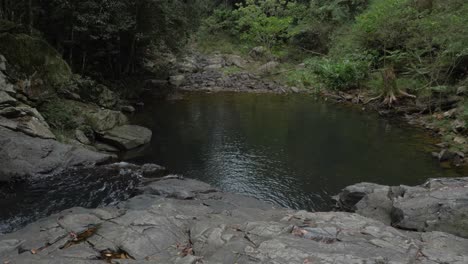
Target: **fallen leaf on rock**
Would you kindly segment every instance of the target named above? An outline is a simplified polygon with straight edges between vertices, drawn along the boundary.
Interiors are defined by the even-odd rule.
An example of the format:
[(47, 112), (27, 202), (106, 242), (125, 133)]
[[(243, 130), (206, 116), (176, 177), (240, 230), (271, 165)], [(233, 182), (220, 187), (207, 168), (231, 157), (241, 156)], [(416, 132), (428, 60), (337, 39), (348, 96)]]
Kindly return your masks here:
[(184, 257), (188, 255), (193, 255), (193, 249), (191, 245), (190, 244), (186, 245), (183, 245), (177, 244), (177, 249), (181, 249), (181, 251), (182, 252), (178, 253)]
[(115, 259), (133, 259), (128, 253), (120, 249), (119, 251), (115, 252), (111, 250), (108, 249), (101, 252), (101, 259), (105, 260), (110, 263), (112, 263), (112, 260)]
[(339, 241), (337, 237), (338, 231), (336, 228), (332, 227), (319, 228), (313, 227), (302, 227), (294, 226), (292, 232), (291, 232), (293, 235), (318, 242), (329, 244)]
[(72, 246), (73, 245), (80, 243), (84, 241), (95, 234), (97, 231), (99, 226), (90, 226), (89, 228), (84, 231), (80, 233), (70, 232), (69, 235), (71, 239), (64, 244), (60, 249), (64, 249)]

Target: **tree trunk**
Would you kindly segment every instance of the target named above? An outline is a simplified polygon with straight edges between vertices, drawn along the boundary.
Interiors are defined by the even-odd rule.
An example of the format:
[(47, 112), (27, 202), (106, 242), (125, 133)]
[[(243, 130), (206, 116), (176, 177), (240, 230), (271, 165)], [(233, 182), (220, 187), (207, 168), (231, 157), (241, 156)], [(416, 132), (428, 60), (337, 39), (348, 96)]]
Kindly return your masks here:
[(71, 41), (69, 53), (69, 60), (68, 58), (69, 66), (70, 64), (73, 68), (73, 57), (74, 41), (74, 26), (72, 21), (71, 30), (71, 37), (70, 35)]
[(83, 51), (82, 60), (81, 74), (84, 74), (85, 69), (86, 65), (87, 52), (85, 51)]
[(0, 5), (0, 19), (6, 19), (6, 0), (1, 0)]
[(25, 0), (26, 14), (26, 23), (27, 30), (30, 36), (31, 34), (32, 36), (33, 26), (33, 15), (32, 4), (32, 0)]
[(133, 70), (132, 70), (134, 62), (135, 53), (136, 47), (136, 37), (135, 34), (132, 38), (130, 50), (130, 55), (129, 53), (127, 64), (125, 68), (125, 74), (131, 74)]

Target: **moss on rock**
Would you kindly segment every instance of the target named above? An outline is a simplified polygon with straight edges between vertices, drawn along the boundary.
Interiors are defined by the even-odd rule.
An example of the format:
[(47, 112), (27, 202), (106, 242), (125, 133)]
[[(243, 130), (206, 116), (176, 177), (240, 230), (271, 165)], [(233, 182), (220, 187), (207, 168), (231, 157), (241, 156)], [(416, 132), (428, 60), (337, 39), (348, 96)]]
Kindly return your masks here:
[(10, 64), (18, 68), (19, 71), (30, 76), (36, 73), (36, 77), (41, 79), (47, 84), (54, 87), (63, 85), (69, 82), (72, 75), (69, 65), (63, 60), (58, 52), (44, 40), (24, 34), (18, 34), (4, 33), (0, 35), (0, 53), (4, 55)]

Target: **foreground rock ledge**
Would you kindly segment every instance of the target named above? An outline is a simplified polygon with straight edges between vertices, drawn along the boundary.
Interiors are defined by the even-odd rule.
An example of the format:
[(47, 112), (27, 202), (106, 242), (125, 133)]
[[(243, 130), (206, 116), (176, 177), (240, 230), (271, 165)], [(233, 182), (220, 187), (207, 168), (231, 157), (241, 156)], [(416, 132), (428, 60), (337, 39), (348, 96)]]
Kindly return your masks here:
[(355, 212), (361, 215), (381, 221), (387, 224), (401, 229), (417, 231), (442, 231), (466, 238), (468, 238), (468, 178), (440, 178), (438, 179), (431, 179), (419, 186), (413, 187), (401, 185), (402, 186), (386, 186), (370, 183), (360, 183), (347, 187), (336, 197), (338, 206), (341, 210)]
[(168, 178), (152, 183), (144, 188), (144, 193), (115, 207), (95, 209), (72, 208), (32, 224), (17, 232), (0, 236), (0, 260), (4, 263), (102, 263), (106, 261), (114, 263), (326, 263), (340, 264), (361, 263), (429, 263), (468, 263), (468, 240), (440, 232), (421, 233), (401, 231), (377, 221), (356, 214), (339, 212), (315, 213), (275, 208), (271, 205), (244, 196), (220, 192), (204, 183), (193, 180)]

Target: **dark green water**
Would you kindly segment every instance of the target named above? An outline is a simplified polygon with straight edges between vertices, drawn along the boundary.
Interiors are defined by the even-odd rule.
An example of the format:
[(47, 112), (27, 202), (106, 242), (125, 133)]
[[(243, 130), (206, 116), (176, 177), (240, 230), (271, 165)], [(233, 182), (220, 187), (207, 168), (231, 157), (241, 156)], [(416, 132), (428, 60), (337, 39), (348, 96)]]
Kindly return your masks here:
[(291, 96), (243, 94), (188, 94), (182, 100), (147, 103), (145, 111), (135, 116), (134, 123), (150, 127), (153, 131), (153, 142), (136, 162), (154, 162), (165, 166), (173, 172), (205, 181), (226, 191), (246, 194), (284, 206), (297, 209), (326, 210), (331, 206), (330, 196), (336, 194), (345, 186), (364, 181), (393, 185), (422, 183), (429, 177), (459, 176), (455, 171), (443, 170), (428, 152), (430, 138), (422, 132), (398, 123), (382, 119), (377, 116), (347, 107), (325, 103), (304, 95)]

